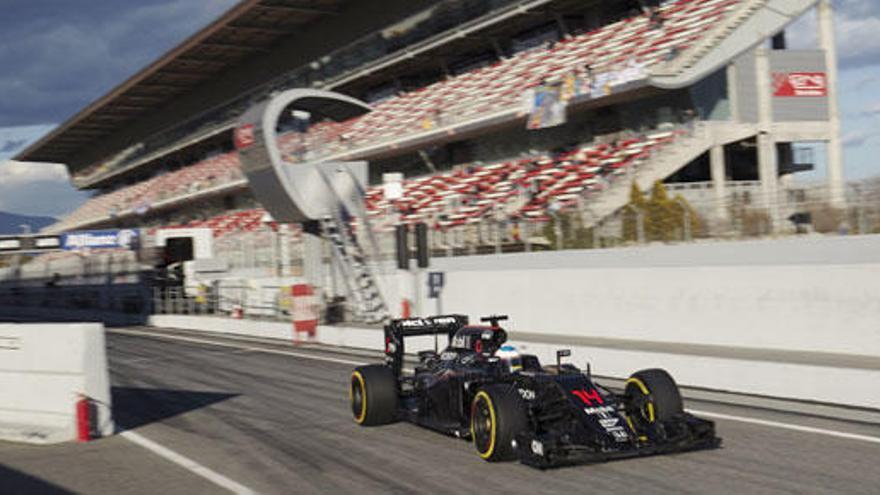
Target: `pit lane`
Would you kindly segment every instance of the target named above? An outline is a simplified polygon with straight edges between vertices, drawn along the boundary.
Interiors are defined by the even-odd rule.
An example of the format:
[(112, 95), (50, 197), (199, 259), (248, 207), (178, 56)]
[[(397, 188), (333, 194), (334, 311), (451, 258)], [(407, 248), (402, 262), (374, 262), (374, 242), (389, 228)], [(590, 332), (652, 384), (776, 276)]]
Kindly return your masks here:
[[(478, 458), (469, 443), (404, 424), (362, 429), (351, 420), (347, 399), (348, 375), (354, 363), (374, 361), (369, 355), (226, 339), (144, 328), (108, 332), (107, 339), (117, 424), (258, 493), (477, 493), (490, 490), (497, 493), (615, 492), (620, 493), (875, 493), (880, 477), (875, 467), (880, 444), (771, 426), (780, 423), (880, 439), (880, 425), (711, 402), (687, 401), (686, 406), (727, 416), (754, 418), (769, 424), (756, 424), (727, 419), (716, 420), (725, 446), (719, 450), (643, 458), (540, 472), (518, 464), (488, 464)], [(223, 488), (118, 436), (85, 445), (68, 445), (39, 448), (0, 444), (0, 489), (29, 481), (49, 492), (108, 493), (223, 493)]]

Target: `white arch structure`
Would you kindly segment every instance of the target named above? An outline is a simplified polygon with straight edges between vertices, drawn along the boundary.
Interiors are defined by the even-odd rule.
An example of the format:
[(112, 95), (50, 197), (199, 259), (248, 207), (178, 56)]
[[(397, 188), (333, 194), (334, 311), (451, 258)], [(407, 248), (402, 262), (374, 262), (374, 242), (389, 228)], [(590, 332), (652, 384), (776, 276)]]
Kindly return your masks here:
[(366, 185), (368, 166), (367, 162), (314, 162), (294, 163), (285, 159), (278, 144), (277, 124), (285, 111), (300, 110), (322, 115), (339, 122), (370, 112), (370, 105), (351, 97), (328, 91), (298, 88), (285, 91), (255, 105), (242, 116), (235, 132), (235, 145), (239, 152), (242, 169), (256, 198), (277, 222), (296, 223), (322, 219), (331, 215), (333, 210), (341, 201), (352, 215), (361, 216), (363, 190)]

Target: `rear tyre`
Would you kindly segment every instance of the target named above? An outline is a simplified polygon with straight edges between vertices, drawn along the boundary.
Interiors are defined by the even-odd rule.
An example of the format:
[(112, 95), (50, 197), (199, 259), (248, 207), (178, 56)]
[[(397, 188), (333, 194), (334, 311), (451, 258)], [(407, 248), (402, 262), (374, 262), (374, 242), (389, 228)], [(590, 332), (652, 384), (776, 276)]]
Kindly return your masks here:
[(528, 425), (525, 407), (519, 395), (514, 387), (509, 385), (489, 385), (479, 390), (472, 401), (471, 408), (471, 425), (470, 430), (473, 443), (479, 456), (486, 461), (493, 462), (513, 460), (517, 457), (513, 444), (516, 435), (524, 431)]
[(642, 432), (648, 425), (673, 419), (683, 414), (683, 402), (677, 385), (669, 373), (662, 369), (649, 369), (636, 372), (627, 380), (625, 388), (627, 417), (637, 432)]
[(368, 365), (356, 368), (351, 375), (349, 395), (353, 415), (355, 422), (363, 426), (371, 426), (387, 424), (394, 421), (398, 402), (397, 380), (390, 367), (382, 365)]

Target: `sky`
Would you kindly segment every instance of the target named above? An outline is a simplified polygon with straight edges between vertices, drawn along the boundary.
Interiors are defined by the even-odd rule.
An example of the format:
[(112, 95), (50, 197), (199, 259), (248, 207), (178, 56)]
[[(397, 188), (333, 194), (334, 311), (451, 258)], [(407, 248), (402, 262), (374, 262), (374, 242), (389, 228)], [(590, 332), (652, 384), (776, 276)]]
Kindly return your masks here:
[(238, 1), (234, 0), (4, 0), (0, 26), (0, 211), (34, 215), (61, 216), (82, 203), (87, 196), (71, 187), (65, 167), (58, 165), (35, 165), (10, 163), (6, 160), (105, 93), (215, 19)]
[[(17, 152), (154, 60), (230, 8), (238, 0), (139, 0), (135, 2), (114, 0), (4, 0), (4, 14), (0, 18), (0, 210), (18, 213), (60, 216), (78, 206), (86, 196), (71, 187), (65, 168), (60, 165), (28, 165), (5, 161)], [(846, 178), (851, 180), (880, 175), (880, 118), (880, 44), (880, 0), (834, 0), (840, 75), (839, 89)], [(789, 41), (792, 48), (816, 47), (815, 15), (807, 15), (789, 30)], [(824, 173), (821, 158), (818, 169), (812, 176), (821, 177)]]

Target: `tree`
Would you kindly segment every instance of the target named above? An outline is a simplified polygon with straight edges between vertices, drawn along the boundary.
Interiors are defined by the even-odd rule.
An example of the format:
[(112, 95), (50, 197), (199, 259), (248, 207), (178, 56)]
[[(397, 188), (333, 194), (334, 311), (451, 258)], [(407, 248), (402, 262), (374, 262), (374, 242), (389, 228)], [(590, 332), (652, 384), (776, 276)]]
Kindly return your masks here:
[(623, 211), (623, 216), (622, 237), (625, 242), (636, 242), (639, 240), (638, 227), (638, 218), (640, 214), (644, 222), (644, 216), (647, 212), (644, 194), (634, 180), (631, 185), (629, 197), (629, 202)]
[(669, 241), (674, 239), (677, 225), (676, 217), (680, 217), (677, 212), (678, 208), (673, 201), (669, 199), (666, 189), (662, 182), (658, 180), (654, 182), (651, 190), (651, 194), (646, 206), (647, 212), (645, 223), (646, 235), (649, 241)]
[(624, 208), (622, 214), (622, 238), (624, 242), (635, 242), (639, 240), (638, 225), (638, 216), (642, 216), (645, 240), (650, 241), (668, 241), (684, 239), (686, 217), (689, 224), (691, 238), (699, 236), (702, 232), (702, 223), (697, 213), (681, 195), (676, 195), (674, 199), (669, 198), (664, 184), (657, 180), (652, 186), (650, 198), (646, 200), (644, 194), (635, 182), (631, 185), (629, 202)]
[[(682, 234), (684, 234), (685, 223), (687, 217), (688, 226), (690, 233), (690, 239), (703, 235), (702, 228), (703, 226), (700, 217), (694, 209), (682, 195), (677, 194), (673, 201), (678, 216), (675, 220), (677, 227), (681, 229)], [(684, 235), (682, 235), (682, 239), (684, 239)]]

